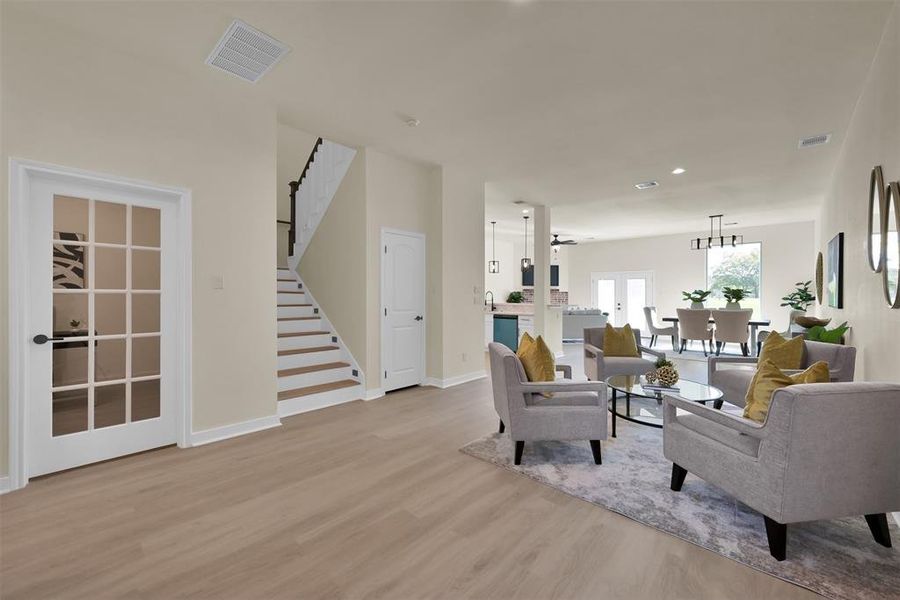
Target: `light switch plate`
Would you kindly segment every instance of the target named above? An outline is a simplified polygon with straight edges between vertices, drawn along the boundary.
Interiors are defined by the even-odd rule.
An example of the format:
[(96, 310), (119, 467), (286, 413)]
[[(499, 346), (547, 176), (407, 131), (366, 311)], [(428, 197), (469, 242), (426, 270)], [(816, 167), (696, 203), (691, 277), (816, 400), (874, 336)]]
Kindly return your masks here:
[(212, 289), (224, 289), (225, 286), (224, 281), (224, 275), (216, 275), (212, 277)]

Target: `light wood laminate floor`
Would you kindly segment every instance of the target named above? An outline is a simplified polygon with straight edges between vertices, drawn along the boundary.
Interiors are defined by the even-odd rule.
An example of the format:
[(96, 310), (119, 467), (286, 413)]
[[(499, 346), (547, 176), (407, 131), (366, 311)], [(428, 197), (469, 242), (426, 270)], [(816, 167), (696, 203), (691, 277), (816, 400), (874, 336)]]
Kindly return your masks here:
[(449, 389), (417, 388), (396, 392), (373, 402), (356, 402), (286, 419), (280, 428), (194, 449), (167, 448), (34, 480), (25, 489), (0, 497), (0, 594), (4, 598), (117, 598), (164, 599), (186, 597), (229, 599), (284, 598), (692, 598), (814, 598), (813, 594), (610, 512), (457, 452), (460, 446), (496, 427), (487, 379)]

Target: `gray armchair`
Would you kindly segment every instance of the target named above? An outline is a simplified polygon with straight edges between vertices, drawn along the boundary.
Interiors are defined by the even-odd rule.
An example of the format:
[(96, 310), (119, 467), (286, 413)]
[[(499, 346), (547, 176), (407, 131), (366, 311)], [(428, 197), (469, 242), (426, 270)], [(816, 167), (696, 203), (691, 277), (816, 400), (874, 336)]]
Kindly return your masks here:
[[(649, 349), (641, 344), (641, 334), (640, 329), (633, 329), (637, 347), (643, 357), (604, 357), (603, 347), (605, 328), (586, 328), (584, 332), (584, 369), (586, 377), (590, 380), (604, 382), (607, 377), (618, 375), (641, 375), (654, 368), (657, 358), (665, 358), (665, 353)], [(643, 355), (653, 356), (653, 360), (645, 359)]]
[[(744, 408), (746, 393), (757, 366), (758, 357), (711, 357), (708, 361), (708, 382), (723, 392), (723, 399), (715, 403), (715, 408), (721, 408), (723, 401)], [(793, 374), (805, 369), (815, 362), (824, 361), (828, 364), (831, 381), (849, 382), (854, 380), (856, 351), (855, 347), (809, 341), (804, 341), (804, 350), (800, 370), (787, 370), (786, 374)]]
[(679, 492), (688, 472), (718, 487), (763, 515), (770, 551), (778, 561), (786, 559), (787, 524), (864, 515), (875, 540), (888, 548), (891, 544), (886, 514), (900, 509), (900, 438), (897, 434), (897, 424), (900, 420), (900, 384), (852, 382), (792, 385), (775, 391), (766, 421), (761, 424), (696, 403), (672, 397), (664, 398), (664, 456), (673, 463), (671, 489)]
[[(545, 382), (529, 382), (519, 358), (503, 344), (489, 343), (489, 352), (491, 376), (495, 409), (500, 419), (500, 434), (508, 428), (510, 437), (515, 443), (514, 464), (520, 465), (525, 442), (560, 440), (589, 440), (595, 463), (601, 464), (601, 440), (607, 439), (607, 400), (606, 385), (601, 382), (581, 382), (567, 381)], [(561, 365), (556, 368), (571, 378), (571, 367)]]

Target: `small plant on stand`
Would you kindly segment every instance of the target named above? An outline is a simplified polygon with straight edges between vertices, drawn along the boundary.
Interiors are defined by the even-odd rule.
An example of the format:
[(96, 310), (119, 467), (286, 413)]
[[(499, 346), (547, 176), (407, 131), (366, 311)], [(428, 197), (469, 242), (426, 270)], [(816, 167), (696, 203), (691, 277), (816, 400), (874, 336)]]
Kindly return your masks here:
[(810, 292), (811, 280), (806, 282), (798, 282), (794, 291), (783, 297), (780, 306), (784, 307), (789, 306), (794, 309), (799, 311), (806, 312), (808, 308), (815, 300), (815, 296)]
[(72, 330), (74, 331), (79, 329), (81, 325), (81, 321), (80, 320), (72, 319), (69, 324)]

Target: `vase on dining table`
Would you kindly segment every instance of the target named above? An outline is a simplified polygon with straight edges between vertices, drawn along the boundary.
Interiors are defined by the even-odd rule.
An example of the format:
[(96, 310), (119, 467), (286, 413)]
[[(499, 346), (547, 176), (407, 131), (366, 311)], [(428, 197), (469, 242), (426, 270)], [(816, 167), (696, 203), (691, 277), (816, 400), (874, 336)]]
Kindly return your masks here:
[(704, 305), (703, 302), (692, 302), (691, 305), (691, 309), (695, 310), (699, 310), (704, 309)]

